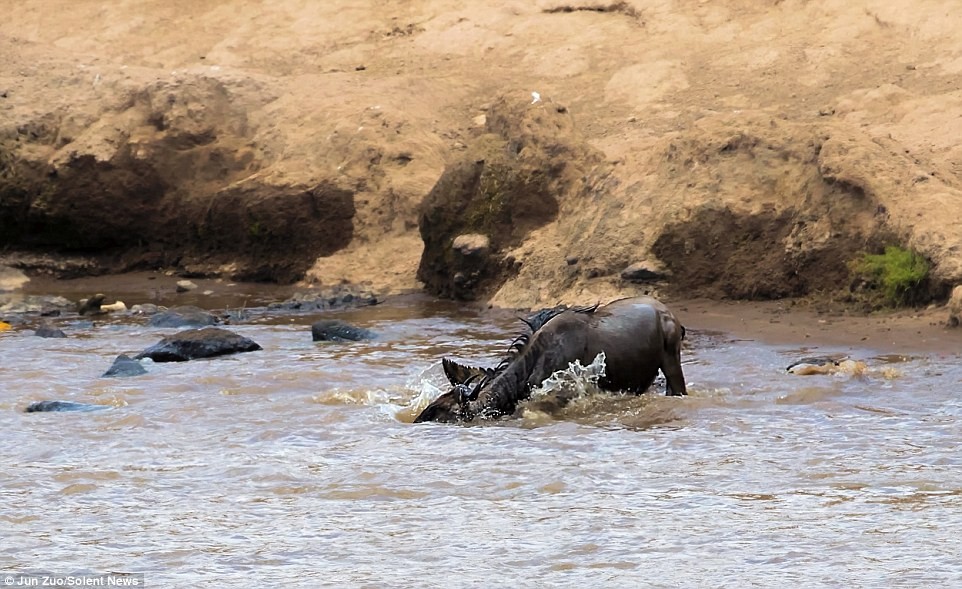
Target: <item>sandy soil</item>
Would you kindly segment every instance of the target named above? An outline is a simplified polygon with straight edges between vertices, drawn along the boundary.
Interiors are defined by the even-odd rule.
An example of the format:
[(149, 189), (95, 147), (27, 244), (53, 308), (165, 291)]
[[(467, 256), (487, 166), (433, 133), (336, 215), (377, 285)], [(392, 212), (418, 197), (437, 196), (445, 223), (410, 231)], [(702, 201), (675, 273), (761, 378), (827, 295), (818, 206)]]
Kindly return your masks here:
[[(642, 291), (716, 299), (796, 296), (848, 287), (847, 260), (862, 250), (897, 241), (930, 258), (937, 291), (962, 282), (962, 13), (952, 0), (837, 1), (833, 0), (585, 2), (499, 0), (470, 4), (448, 0), (300, 2), (146, 0), (133, 3), (0, 0), (5, 16), (0, 26), (0, 191), (0, 224), (7, 246), (114, 252), (126, 268), (167, 267), (196, 274), (277, 279), (302, 276), (310, 283), (368, 282), (379, 292), (415, 291), (423, 244), (418, 232), (418, 206), (448, 167), (461, 161), (490, 127), (499, 99), (514, 108), (559, 109), (570, 123), (564, 140), (584, 146), (583, 177), (557, 193), (558, 216), (494, 253), (522, 263), (484, 298), (506, 307), (603, 300)], [(641, 261), (669, 271), (668, 282), (641, 285), (621, 278), (623, 269)]]
[(962, 347), (962, 330), (946, 328), (944, 309), (934, 307), (929, 309), (868, 314), (845, 314), (820, 312), (802, 305), (784, 301), (751, 302), (743, 301), (714, 301), (702, 299), (689, 301), (673, 301), (671, 305), (685, 325), (694, 330), (723, 332), (739, 338), (752, 339), (769, 344), (796, 345), (800, 347), (836, 347), (853, 350), (874, 350), (880, 353), (905, 355), (920, 354), (956, 354)]

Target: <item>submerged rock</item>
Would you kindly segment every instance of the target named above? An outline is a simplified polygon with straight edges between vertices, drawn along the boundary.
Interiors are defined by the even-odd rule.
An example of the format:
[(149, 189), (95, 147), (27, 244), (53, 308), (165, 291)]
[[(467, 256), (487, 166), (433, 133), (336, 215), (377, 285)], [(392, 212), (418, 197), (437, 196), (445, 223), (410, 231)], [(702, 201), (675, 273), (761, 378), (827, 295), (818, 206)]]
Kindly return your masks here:
[(134, 359), (150, 358), (156, 362), (173, 362), (212, 357), (261, 350), (262, 347), (250, 339), (225, 329), (213, 327), (206, 327), (201, 329), (191, 329), (163, 338), (160, 342), (138, 354)]
[(348, 287), (340, 287), (317, 293), (297, 293), (289, 299), (283, 302), (270, 304), (268, 308), (273, 311), (297, 311), (304, 312), (323, 311), (344, 308), (350, 308), (375, 305), (379, 302), (375, 295), (367, 291), (358, 290)]
[(215, 325), (219, 322), (218, 318), (214, 315), (194, 306), (177, 306), (151, 316), (148, 325), (155, 327), (201, 327)]
[(357, 341), (373, 339), (378, 336), (375, 332), (355, 326), (340, 320), (321, 320), (312, 324), (311, 328), (313, 341)]
[(41, 401), (33, 403), (24, 409), (25, 413), (38, 412), (88, 412), (112, 408), (108, 405), (92, 404), (53, 400), (54, 401)]
[(48, 324), (45, 324), (40, 326), (35, 330), (34, 335), (39, 337), (48, 338), (65, 338), (68, 336), (60, 329)]
[(105, 377), (125, 377), (142, 375), (147, 373), (147, 370), (137, 361), (124, 354), (122, 354), (117, 357), (112, 365), (102, 376)]
[(131, 314), (138, 315), (146, 315), (151, 316), (166, 310), (168, 308), (149, 303), (145, 303), (143, 304), (139, 304), (133, 305), (130, 309)]

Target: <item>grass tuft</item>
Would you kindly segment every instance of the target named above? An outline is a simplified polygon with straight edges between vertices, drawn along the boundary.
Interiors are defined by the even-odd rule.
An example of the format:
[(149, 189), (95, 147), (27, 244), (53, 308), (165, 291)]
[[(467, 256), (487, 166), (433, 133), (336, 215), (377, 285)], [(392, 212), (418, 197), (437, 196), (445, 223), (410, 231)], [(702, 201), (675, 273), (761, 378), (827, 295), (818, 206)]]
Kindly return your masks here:
[(872, 287), (879, 290), (883, 296), (886, 304), (893, 306), (903, 306), (911, 304), (923, 296), (922, 289), (928, 277), (930, 266), (927, 260), (916, 252), (897, 246), (887, 246), (883, 254), (866, 254), (850, 263), (850, 268), (864, 279)]

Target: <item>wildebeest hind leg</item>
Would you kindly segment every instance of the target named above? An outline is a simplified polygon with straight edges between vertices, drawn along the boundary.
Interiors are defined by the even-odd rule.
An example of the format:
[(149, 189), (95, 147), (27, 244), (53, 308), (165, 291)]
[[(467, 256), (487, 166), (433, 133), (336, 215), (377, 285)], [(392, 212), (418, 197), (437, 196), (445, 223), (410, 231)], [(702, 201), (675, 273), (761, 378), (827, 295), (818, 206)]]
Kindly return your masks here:
[(661, 369), (666, 378), (666, 395), (671, 396), (678, 396), (687, 395), (687, 390), (681, 364), (680, 350), (672, 351), (666, 350), (662, 364)]

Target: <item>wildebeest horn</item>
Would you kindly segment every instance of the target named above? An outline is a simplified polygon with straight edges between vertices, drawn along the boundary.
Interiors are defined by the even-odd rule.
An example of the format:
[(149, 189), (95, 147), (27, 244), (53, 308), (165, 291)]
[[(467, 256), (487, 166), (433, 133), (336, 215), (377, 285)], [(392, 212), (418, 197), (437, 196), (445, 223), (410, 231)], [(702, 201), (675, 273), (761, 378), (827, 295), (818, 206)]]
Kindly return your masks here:
[(467, 383), (470, 379), (482, 376), (486, 373), (485, 369), (478, 367), (464, 365), (444, 357), (442, 363), (443, 370), (450, 383), (455, 386)]

